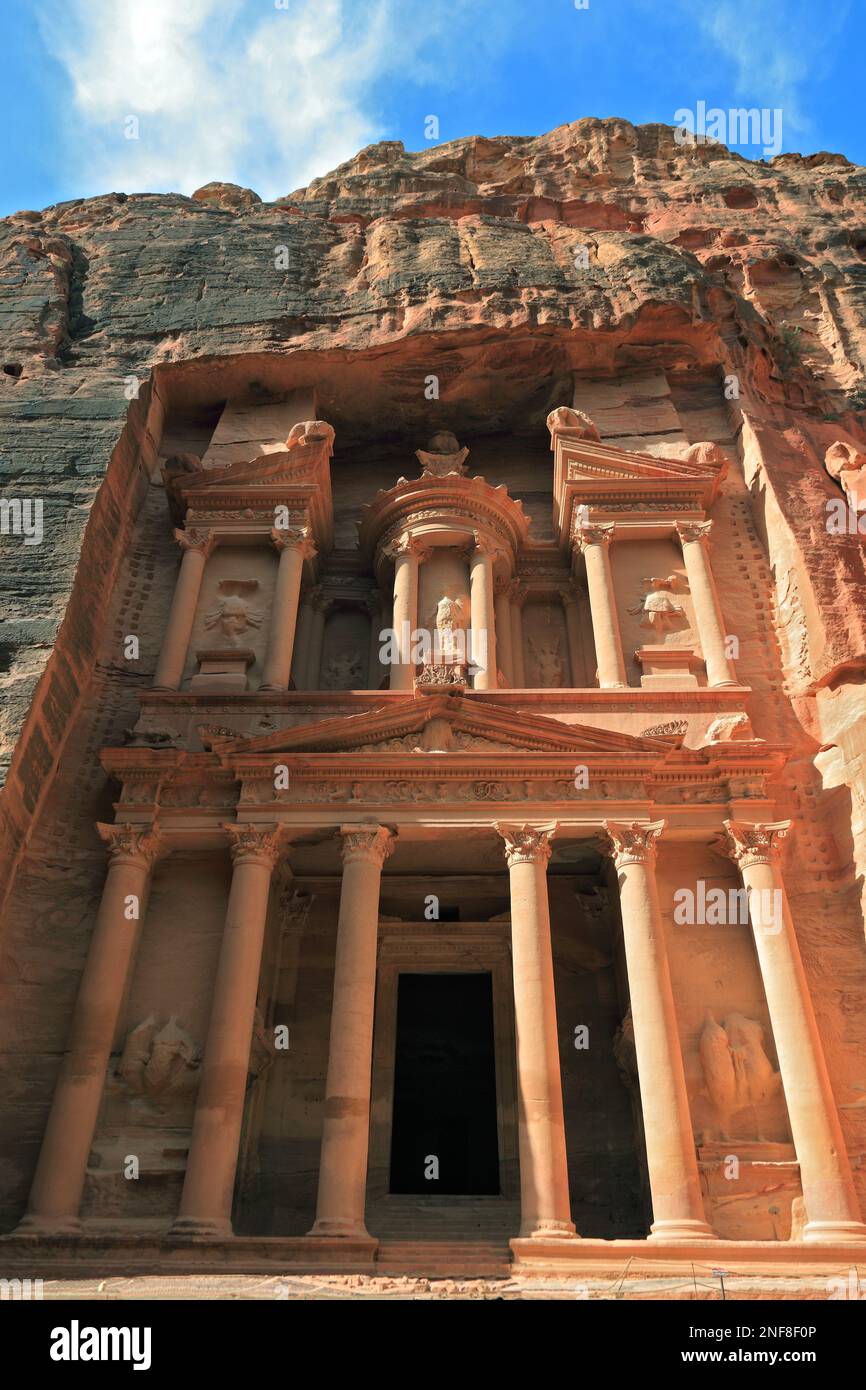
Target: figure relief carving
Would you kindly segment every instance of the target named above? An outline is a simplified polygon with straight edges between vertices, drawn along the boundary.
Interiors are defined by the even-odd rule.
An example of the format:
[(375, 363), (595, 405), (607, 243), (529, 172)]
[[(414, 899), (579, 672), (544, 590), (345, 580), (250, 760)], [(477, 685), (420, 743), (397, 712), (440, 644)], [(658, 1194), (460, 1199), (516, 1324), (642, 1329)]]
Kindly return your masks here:
[[(730, 1138), (731, 1125), (738, 1113), (748, 1108), (753, 1109), (777, 1097), (781, 1088), (781, 1075), (774, 1070), (763, 1046), (764, 1030), (760, 1023), (736, 1012), (729, 1014), (721, 1026), (717, 1022), (708, 1010), (698, 1046), (707, 1090), (720, 1122), (722, 1139)], [(754, 1115), (755, 1126), (760, 1130), (759, 1116)]]
[(687, 620), (683, 608), (670, 595), (681, 590), (686, 586), (678, 575), (671, 574), (663, 577), (655, 576), (643, 577), (641, 583), (648, 588), (645, 595), (639, 602), (628, 609), (631, 614), (642, 614), (640, 627), (650, 628), (662, 633), (687, 625)]
[(217, 607), (205, 616), (205, 627), (209, 630), (218, 629), (227, 646), (232, 648), (240, 646), (240, 639), (249, 628), (258, 629), (262, 623), (261, 611), (250, 607), (249, 598), (259, 586), (258, 579), (223, 579), (218, 584)]
[(465, 662), (466, 658), (465, 634), (468, 624), (467, 604), (464, 596), (443, 594), (436, 607), (435, 622), (438, 650), (435, 654), (436, 660), (445, 662), (458, 661)]
[(571, 407), (561, 406), (551, 411), (547, 418), (547, 427), (552, 436), (556, 432), (561, 432), (576, 438), (600, 442), (600, 434), (597, 427), (590, 417), (580, 410)]
[(836, 441), (825, 451), (824, 466), (830, 477), (840, 484), (853, 511), (857, 513), (866, 512), (866, 453), (860, 451), (855, 445), (845, 441)]
[(322, 675), (322, 688), (342, 690), (356, 688), (361, 680), (362, 665), (360, 657), (348, 651), (342, 651), (329, 657)]
[(563, 684), (563, 665), (559, 653), (560, 641), (558, 637), (551, 636), (536, 643), (533, 638), (528, 637), (528, 644), (533, 660), (536, 686), (547, 688), (560, 688)]
[(117, 1069), (117, 1076), (129, 1092), (152, 1099), (170, 1095), (178, 1096), (193, 1094), (199, 1082), (200, 1051), (193, 1039), (180, 1025), (174, 1014), (163, 1024), (152, 1014), (128, 1033)]

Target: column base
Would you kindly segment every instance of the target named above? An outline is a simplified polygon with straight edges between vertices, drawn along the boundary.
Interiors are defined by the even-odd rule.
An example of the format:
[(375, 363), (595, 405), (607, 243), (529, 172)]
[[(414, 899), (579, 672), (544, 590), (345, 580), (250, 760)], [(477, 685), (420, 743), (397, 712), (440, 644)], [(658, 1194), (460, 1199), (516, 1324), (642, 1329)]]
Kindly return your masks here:
[(26, 1213), (12, 1233), (16, 1236), (41, 1236), (50, 1237), (83, 1234), (83, 1224), (78, 1216), (53, 1216)]
[(313, 1227), (308, 1233), (309, 1237), (335, 1238), (368, 1240), (372, 1240), (363, 1221), (353, 1221), (348, 1219), (332, 1218), (316, 1219)]
[(198, 1237), (208, 1239), (219, 1239), (232, 1238), (234, 1234), (231, 1221), (226, 1219), (186, 1217), (180, 1216), (175, 1220), (168, 1233), (169, 1237)]
[(858, 1221), (808, 1221), (803, 1229), (802, 1240), (807, 1243), (832, 1243), (852, 1241), (861, 1242), (866, 1242), (866, 1223)]
[(600, 681), (599, 684), (599, 689), (606, 690), (627, 690), (631, 688), (626, 682)]
[(707, 1222), (698, 1220), (672, 1219), (652, 1223), (647, 1240), (654, 1241), (676, 1243), (715, 1241), (719, 1239), (717, 1234)]
[(552, 1220), (539, 1220), (530, 1226), (521, 1226), (519, 1239), (546, 1240), (573, 1240), (580, 1239), (572, 1222)]

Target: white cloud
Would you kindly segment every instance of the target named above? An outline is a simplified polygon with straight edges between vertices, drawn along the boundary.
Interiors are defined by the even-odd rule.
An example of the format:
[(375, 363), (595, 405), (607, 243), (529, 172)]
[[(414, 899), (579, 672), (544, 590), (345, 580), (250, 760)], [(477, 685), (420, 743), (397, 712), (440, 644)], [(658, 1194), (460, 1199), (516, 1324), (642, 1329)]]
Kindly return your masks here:
[[(212, 179), (245, 183), (267, 198), (278, 197), (322, 174), (384, 134), (377, 108), (376, 84), (390, 77), (403, 84), (435, 74), (439, 82), (478, 21), (477, 4), (462, 0), (440, 6), (416, 0), (288, 0), (288, 8), (278, 8), (273, 0), (69, 0), (42, 20), (43, 42), (68, 71), (74, 98), (60, 133), (77, 176), (90, 192), (175, 190), (187, 193)], [(139, 139), (126, 139), (124, 122), (131, 114), (139, 119)]]
[(710, 6), (688, 2), (688, 14), (734, 66), (735, 95), (761, 107), (782, 108), (784, 124), (804, 135), (814, 126), (808, 108), (808, 91), (813, 85), (829, 48), (850, 10), (846, 0), (828, 14), (827, 6), (816, 6), (813, 0), (718, 0)]

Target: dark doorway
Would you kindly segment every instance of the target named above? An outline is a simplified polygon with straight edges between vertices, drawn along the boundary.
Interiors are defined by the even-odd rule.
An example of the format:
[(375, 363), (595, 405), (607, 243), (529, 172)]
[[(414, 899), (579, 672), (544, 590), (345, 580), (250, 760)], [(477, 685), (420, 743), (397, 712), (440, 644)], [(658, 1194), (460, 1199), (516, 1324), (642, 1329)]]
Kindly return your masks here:
[[(492, 986), (491, 974), (481, 972), (465, 974), (403, 974), (399, 975), (390, 1185), (391, 1193), (496, 1195), (500, 1192), (498, 1152)], [(430, 1159), (438, 1159), (438, 1179), (424, 1175), (434, 1167)]]

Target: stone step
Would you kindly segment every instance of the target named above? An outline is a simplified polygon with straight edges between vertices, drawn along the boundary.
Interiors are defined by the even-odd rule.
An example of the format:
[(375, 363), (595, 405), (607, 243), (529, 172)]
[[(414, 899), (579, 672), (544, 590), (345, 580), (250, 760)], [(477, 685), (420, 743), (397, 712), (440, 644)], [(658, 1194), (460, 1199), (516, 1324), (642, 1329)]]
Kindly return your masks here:
[(511, 1252), (506, 1242), (388, 1240), (380, 1243), (377, 1255), (376, 1273), (393, 1275), (410, 1274), (422, 1277), (507, 1277), (511, 1271)]

